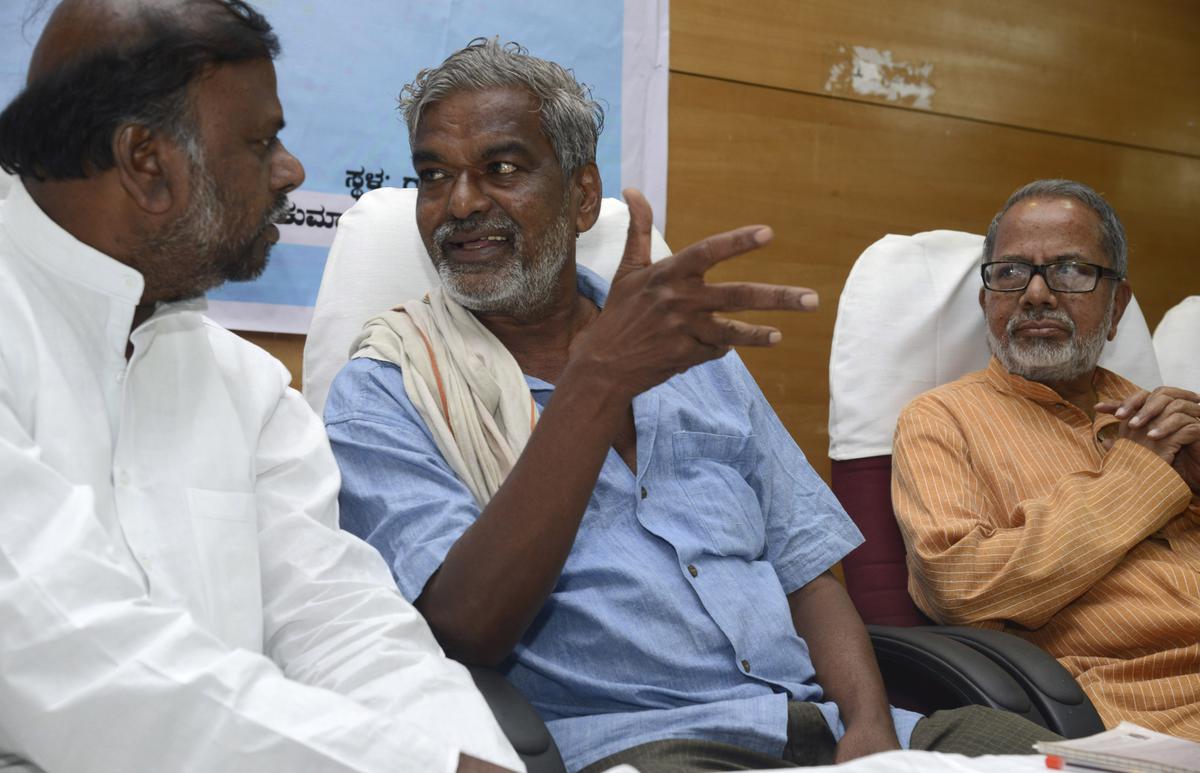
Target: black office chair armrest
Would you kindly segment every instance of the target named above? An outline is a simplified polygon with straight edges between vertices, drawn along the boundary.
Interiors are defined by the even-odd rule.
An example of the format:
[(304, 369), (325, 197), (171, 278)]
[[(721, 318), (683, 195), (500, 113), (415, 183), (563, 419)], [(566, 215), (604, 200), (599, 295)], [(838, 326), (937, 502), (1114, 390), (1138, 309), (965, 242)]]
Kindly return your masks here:
[(927, 626), (919, 628), (958, 641), (986, 656), (1008, 673), (1024, 690), (1037, 711), (1043, 716), (1045, 727), (1068, 738), (1082, 737), (1104, 731), (1104, 725), (1090, 700), (1067, 670), (1051, 655), (1035, 645), (1017, 636), (999, 631), (957, 626)]
[(509, 681), (496, 671), (481, 667), (469, 667), (470, 674), (492, 711), (505, 735), (525, 764), (529, 773), (565, 773), (565, 767), (558, 749), (544, 722), (528, 701)]
[(924, 713), (970, 705), (981, 705), (1016, 713), (1044, 726), (1044, 722), (1023, 688), (1003, 669), (985, 655), (958, 641), (920, 628), (867, 625), (891, 704)]

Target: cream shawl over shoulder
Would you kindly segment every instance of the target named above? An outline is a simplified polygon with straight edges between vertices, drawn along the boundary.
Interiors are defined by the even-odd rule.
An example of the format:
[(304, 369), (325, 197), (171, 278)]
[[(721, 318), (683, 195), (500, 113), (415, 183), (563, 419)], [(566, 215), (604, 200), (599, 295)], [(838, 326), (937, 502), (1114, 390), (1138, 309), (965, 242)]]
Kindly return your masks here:
[(425, 296), (368, 320), (351, 349), (351, 358), (366, 357), (394, 363), (401, 368), (406, 392), (451, 468), (470, 490), (481, 508), (487, 504), (510, 472), (530, 436), (537, 417), (537, 408), (519, 365), (505, 347), (471, 313), (438, 288)]

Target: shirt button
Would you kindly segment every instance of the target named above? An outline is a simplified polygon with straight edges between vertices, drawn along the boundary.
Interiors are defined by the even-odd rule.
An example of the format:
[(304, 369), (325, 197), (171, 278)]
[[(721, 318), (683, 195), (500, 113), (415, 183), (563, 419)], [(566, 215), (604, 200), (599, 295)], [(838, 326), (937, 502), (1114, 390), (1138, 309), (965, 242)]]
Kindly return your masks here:
[(118, 474), (117, 479), (118, 485), (126, 486), (130, 485), (131, 481), (131, 477), (127, 471), (121, 470)]
[(647, 498), (648, 494), (648, 493), (647, 489), (643, 486), (640, 490), (640, 495), (643, 500)]
[(698, 569), (693, 565), (689, 564), (687, 568), (692, 577), (698, 577)]
[(749, 673), (750, 671), (750, 663), (746, 658), (741, 661), (741, 666), (744, 672)]

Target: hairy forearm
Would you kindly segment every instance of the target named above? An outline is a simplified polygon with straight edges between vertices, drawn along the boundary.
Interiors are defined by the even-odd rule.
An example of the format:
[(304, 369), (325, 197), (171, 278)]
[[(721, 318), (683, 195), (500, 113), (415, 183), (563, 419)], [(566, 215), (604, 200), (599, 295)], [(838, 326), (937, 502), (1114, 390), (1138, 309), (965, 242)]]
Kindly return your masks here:
[(449, 655), (472, 664), (495, 665), (510, 653), (551, 593), (571, 548), (602, 465), (624, 414), (630, 410), (628, 399), (616, 397), (566, 370), (533, 434), (508, 477), (474, 523), (451, 548), (438, 571), (430, 579), (416, 603)]

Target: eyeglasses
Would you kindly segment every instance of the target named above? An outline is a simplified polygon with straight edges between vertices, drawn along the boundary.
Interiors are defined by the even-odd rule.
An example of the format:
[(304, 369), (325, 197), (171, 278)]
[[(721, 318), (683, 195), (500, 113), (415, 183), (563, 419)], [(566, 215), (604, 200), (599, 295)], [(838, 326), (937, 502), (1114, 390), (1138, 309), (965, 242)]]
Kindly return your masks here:
[(1065, 261), (1039, 265), (1016, 261), (995, 261), (984, 263), (980, 269), (985, 289), (997, 292), (1015, 292), (1025, 290), (1035, 275), (1041, 275), (1047, 286), (1052, 292), (1069, 293), (1093, 292), (1101, 278), (1121, 281), (1125, 277), (1111, 269), (1095, 264), (1073, 261)]

